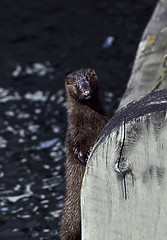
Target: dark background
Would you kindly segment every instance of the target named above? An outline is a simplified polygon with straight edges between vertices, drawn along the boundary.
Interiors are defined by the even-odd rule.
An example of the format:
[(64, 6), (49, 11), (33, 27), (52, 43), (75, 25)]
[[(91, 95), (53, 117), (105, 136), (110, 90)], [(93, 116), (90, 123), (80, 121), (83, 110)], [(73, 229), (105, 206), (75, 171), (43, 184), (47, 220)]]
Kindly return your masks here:
[[(107, 113), (111, 116), (116, 108), (125, 89), (132, 68), (135, 55), (140, 38), (156, 4), (155, 0), (110, 0), (83, 1), (31, 0), (27, 1), (21, 0), (0, 0), (0, 112), (0, 239), (20, 240), (35, 239), (42, 240), (49, 239), (58, 239), (58, 225), (62, 207), (64, 190), (64, 142), (66, 127), (66, 114), (65, 101), (64, 80), (67, 74), (77, 69), (90, 67), (95, 69), (99, 78), (101, 94)], [(111, 46), (104, 47), (107, 36), (112, 36), (114, 40)]]

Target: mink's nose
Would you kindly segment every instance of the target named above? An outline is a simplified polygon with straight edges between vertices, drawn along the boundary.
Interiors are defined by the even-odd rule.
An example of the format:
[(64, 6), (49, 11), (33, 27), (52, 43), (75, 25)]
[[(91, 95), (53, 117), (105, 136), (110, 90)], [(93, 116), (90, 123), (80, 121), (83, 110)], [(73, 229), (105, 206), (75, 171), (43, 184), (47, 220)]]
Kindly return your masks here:
[(90, 91), (88, 90), (84, 90), (84, 94), (85, 96), (89, 96), (90, 95)]

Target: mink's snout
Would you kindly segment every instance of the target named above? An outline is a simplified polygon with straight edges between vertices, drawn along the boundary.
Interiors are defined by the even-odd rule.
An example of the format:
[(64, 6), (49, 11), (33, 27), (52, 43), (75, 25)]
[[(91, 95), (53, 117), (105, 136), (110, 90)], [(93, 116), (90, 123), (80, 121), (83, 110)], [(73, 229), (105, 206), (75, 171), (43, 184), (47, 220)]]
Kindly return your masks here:
[(90, 83), (88, 81), (84, 81), (80, 83), (80, 88), (82, 93), (86, 98), (90, 98), (92, 90), (91, 92), (91, 90)]

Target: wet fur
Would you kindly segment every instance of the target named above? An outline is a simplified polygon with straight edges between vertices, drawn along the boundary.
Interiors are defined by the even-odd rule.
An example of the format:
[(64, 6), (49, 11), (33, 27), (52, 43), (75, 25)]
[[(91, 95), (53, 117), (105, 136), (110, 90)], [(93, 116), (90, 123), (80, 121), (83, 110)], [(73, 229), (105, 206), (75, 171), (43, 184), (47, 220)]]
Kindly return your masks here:
[[(108, 119), (104, 116), (104, 112), (98, 97), (98, 92), (97, 77), (92, 69), (87, 69), (85, 70), (81, 70), (73, 73), (70, 77), (74, 77), (72, 84), (75, 84), (75, 80), (80, 86), (76, 86), (78, 93), (76, 92), (73, 94), (74, 89), (68, 89), (72, 86), (67, 85), (68, 79), (66, 79), (67, 106), (68, 116), (68, 127), (66, 139), (66, 189), (63, 213), (61, 224), (60, 239), (63, 240), (81, 240), (81, 223), (80, 200), (80, 193), (83, 176), (84, 175), (86, 162), (91, 148), (94, 144), (99, 134), (106, 123)], [(88, 85), (82, 85), (83, 81), (86, 81), (86, 73), (90, 77)], [(88, 96), (84, 97), (84, 93), (81, 91), (85, 89), (86, 95), (90, 95), (91, 97)]]

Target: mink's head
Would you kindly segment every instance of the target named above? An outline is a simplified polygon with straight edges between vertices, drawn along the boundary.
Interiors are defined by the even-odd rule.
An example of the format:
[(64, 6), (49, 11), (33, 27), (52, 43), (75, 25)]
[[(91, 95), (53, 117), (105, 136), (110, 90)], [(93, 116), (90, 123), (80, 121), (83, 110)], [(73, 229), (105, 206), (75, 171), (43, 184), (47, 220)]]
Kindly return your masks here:
[(94, 97), (97, 93), (98, 89), (98, 85), (97, 80), (98, 82), (97, 76), (94, 70), (92, 69), (80, 69), (82, 70), (78, 70), (72, 73), (67, 76), (65, 82), (67, 94), (68, 94), (78, 101), (86, 101)]

